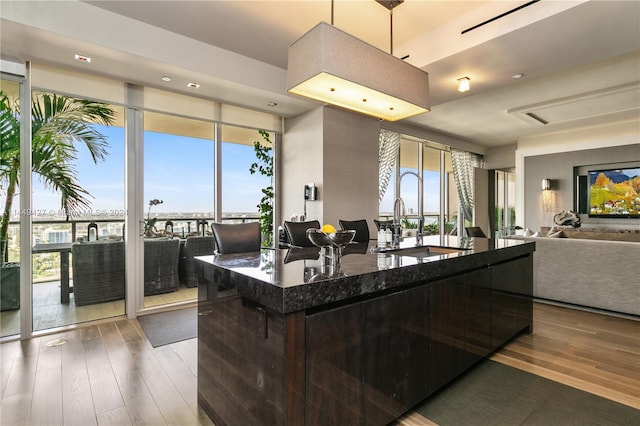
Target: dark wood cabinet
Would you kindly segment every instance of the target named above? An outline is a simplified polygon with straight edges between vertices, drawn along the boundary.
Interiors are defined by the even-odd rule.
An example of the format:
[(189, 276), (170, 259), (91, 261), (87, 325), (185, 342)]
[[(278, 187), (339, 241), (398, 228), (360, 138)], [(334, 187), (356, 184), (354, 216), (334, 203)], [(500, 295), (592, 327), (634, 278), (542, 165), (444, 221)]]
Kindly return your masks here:
[(425, 398), (429, 393), (429, 343), (429, 288), (427, 284), (420, 287), (363, 302), (363, 325), (364, 329), (363, 354), (363, 411), (366, 424), (387, 424), (398, 417)]
[(487, 268), (443, 280), (437, 281), (431, 284), (430, 306), (431, 324), (431, 385), (433, 391), (444, 385), (490, 353), (491, 329), (491, 276)]
[(523, 331), (532, 332), (533, 316), (532, 294), (533, 288), (533, 271), (532, 256), (525, 257), (489, 266), (492, 276), (492, 289), (493, 293), (492, 304), (492, 329), (491, 350), (493, 351), (501, 346), (517, 334)]
[(227, 272), (221, 268), (209, 273), (207, 283), (199, 285), (198, 360), (198, 402), (217, 425), (380, 425), (389, 424), (522, 331), (530, 331), (532, 324), (532, 255), (490, 265), (485, 264), (445, 279), (410, 282), (403, 289), (354, 298), (338, 306), (323, 306), (281, 314), (249, 300), (235, 292)]
[(361, 425), (362, 417), (362, 304), (358, 303), (306, 316), (306, 425)]
[(482, 269), (466, 276), (465, 279), (465, 293), (464, 298), (466, 306), (465, 333), (465, 349), (466, 365), (471, 366), (489, 355), (491, 351), (491, 317), (492, 287), (491, 274), (488, 269)]
[(437, 281), (431, 284), (430, 289), (431, 365), (431, 375), (430, 379), (431, 389), (438, 389), (466, 368), (465, 339), (466, 306), (465, 299), (465, 274), (448, 279)]

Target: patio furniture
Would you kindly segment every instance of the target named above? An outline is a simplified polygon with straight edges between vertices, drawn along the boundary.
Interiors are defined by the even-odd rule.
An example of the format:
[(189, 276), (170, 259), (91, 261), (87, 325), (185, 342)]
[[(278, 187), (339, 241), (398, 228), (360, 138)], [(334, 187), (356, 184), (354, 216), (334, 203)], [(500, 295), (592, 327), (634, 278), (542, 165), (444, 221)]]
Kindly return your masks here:
[(79, 306), (105, 302), (115, 300), (123, 299), (125, 295), (125, 250), (123, 241), (105, 240), (76, 243), (71, 245), (73, 273), (73, 284), (74, 303)]
[(206, 220), (197, 220), (197, 231), (198, 235), (202, 236), (206, 236), (206, 232), (208, 227), (208, 221)]
[(366, 219), (360, 219), (358, 220), (349, 221), (347, 220), (339, 220), (340, 227), (344, 230), (355, 230), (356, 232), (353, 242), (369, 242), (370, 236), (368, 225)]
[(154, 238), (144, 239), (144, 295), (146, 296), (164, 293), (178, 290), (179, 286), (178, 261), (179, 260), (180, 240), (178, 239)]
[(308, 239), (306, 234), (306, 230), (312, 228), (321, 229), (321, 226), (318, 220), (314, 220), (312, 221), (297, 222), (287, 221), (284, 222), (284, 227), (290, 244), (297, 247), (309, 247), (314, 246), (312, 242)]
[(0, 270), (0, 311), (7, 311), (20, 309), (20, 263), (15, 262), (3, 264)]
[(198, 277), (196, 272), (194, 256), (210, 255), (214, 253), (215, 247), (214, 237), (191, 236), (186, 239), (182, 248), (181, 263), (181, 281), (189, 287), (196, 287), (199, 283)]
[(59, 253), (60, 259), (60, 290), (61, 288), (60, 300), (62, 304), (68, 304), (70, 299), (69, 294), (73, 292), (73, 288), (70, 286), (69, 271), (69, 255), (71, 251), (73, 243), (40, 243), (35, 245), (32, 249), (32, 254), (49, 253)]
[(211, 226), (214, 234), (216, 245), (216, 250), (218, 254), (226, 254), (259, 251), (261, 248), (261, 238), (259, 222), (250, 222), (248, 223), (229, 224), (213, 223)]

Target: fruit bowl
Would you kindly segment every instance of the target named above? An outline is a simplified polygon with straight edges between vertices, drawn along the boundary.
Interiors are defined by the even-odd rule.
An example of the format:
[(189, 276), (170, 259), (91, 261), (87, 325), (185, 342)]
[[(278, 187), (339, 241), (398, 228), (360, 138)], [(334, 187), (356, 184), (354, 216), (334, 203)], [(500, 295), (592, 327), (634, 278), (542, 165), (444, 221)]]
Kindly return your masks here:
[(319, 247), (333, 247), (341, 249), (351, 242), (355, 236), (356, 230), (337, 230), (331, 233), (327, 233), (323, 232), (319, 229), (311, 228), (306, 231), (307, 238), (315, 245)]

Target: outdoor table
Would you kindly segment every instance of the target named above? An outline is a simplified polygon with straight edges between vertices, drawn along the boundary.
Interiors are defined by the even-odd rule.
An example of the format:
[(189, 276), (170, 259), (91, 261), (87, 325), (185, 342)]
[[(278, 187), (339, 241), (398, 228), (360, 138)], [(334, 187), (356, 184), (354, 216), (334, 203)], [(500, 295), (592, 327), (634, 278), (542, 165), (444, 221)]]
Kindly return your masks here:
[(51, 253), (56, 252), (60, 253), (60, 286), (61, 290), (60, 301), (63, 304), (69, 304), (69, 293), (73, 293), (73, 288), (68, 284), (70, 283), (69, 276), (69, 254), (71, 251), (72, 243), (52, 243), (36, 244), (32, 249), (32, 254), (47, 253)]

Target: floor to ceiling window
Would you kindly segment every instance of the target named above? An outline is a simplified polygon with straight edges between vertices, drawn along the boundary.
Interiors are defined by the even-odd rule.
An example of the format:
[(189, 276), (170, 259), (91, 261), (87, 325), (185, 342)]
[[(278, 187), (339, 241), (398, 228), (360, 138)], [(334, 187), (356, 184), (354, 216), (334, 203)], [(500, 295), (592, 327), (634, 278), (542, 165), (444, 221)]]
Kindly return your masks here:
[(507, 171), (497, 170), (495, 172), (495, 231), (496, 237), (500, 237), (514, 234), (516, 230), (515, 215), (515, 173)]
[[(21, 301), (20, 308), (8, 308), (7, 286), (3, 277), (2, 336), (20, 333), (20, 312), (33, 320), (32, 332), (123, 314), (136, 314), (142, 309), (196, 301), (197, 281), (183, 260), (196, 249), (186, 250), (189, 237), (211, 238), (211, 222), (258, 220), (265, 214), (263, 196), (273, 190), (272, 176), (249, 172), (253, 163), (258, 162), (254, 142), (266, 147), (274, 141), (283, 121), (277, 116), (157, 89), (141, 87), (88, 74), (76, 73), (30, 63), (34, 102), (33, 117), (28, 117), (34, 129), (41, 127), (53, 128), (55, 123), (41, 126), (52, 112), (67, 114), (66, 127), (55, 137), (34, 135), (44, 142), (34, 148), (32, 184), (15, 191), (14, 202), (10, 219), (7, 258), (15, 263), (30, 257), (33, 272), (29, 288), (33, 301)], [(19, 203), (21, 195), (30, 192), (32, 233), (21, 240), (29, 239), (30, 253), (19, 255), (20, 229)], [(163, 247), (146, 244), (147, 240), (176, 242), (175, 262), (164, 262), (158, 254), (167, 251)], [(177, 287), (165, 292), (163, 278), (168, 276), (160, 266), (177, 263)], [(2, 79), (3, 92), (12, 93), (11, 105), (17, 105), (18, 83)], [(111, 119), (100, 121), (96, 112), (102, 108), (111, 111)], [(3, 205), (8, 187), (3, 171), (1, 186)], [(148, 236), (140, 232), (152, 221)], [(93, 112), (79, 113), (84, 108), (93, 108)], [(138, 156), (139, 148), (144, 146), (143, 157)], [(267, 129), (266, 138), (257, 129)], [(135, 298), (125, 299), (125, 294), (135, 294)], [(206, 255), (214, 249), (205, 247)], [(146, 280), (153, 281), (147, 290)], [(227, 124), (216, 124), (215, 118)]]
[(125, 314), (124, 293), (124, 252), (123, 227), (125, 214), (124, 195), (124, 136), (122, 107), (48, 92), (34, 91), (32, 95), (32, 118), (33, 122), (32, 149), (32, 286), (33, 330), (37, 331), (87, 321)]
[(423, 233), (427, 235), (448, 234), (454, 229), (458, 210), (457, 195), (451, 167), (451, 157), (447, 147), (439, 144), (403, 135), (400, 140), (399, 154), (395, 172), (390, 178), (388, 188), (379, 204), (379, 215), (381, 220), (389, 220), (393, 218), (394, 206), (396, 199), (400, 198), (405, 209), (402, 224), (405, 234), (413, 235), (418, 228), (419, 218), (423, 218)]
[[(275, 134), (236, 126), (222, 125), (221, 130), (222, 145), (221, 150), (221, 222), (236, 223), (255, 221), (260, 221), (263, 228), (263, 239), (269, 239), (268, 230), (272, 228), (273, 214), (273, 143)], [(271, 241), (262, 241), (266, 245), (270, 245)]]
[(144, 111), (144, 179), (145, 221), (155, 221), (148, 233), (144, 236), (144, 308), (196, 300), (198, 291), (190, 273), (192, 266), (184, 263), (193, 261), (185, 256), (185, 245), (193, 247), (196, 241), (189, 237), (203, 237), (212, 238), (210, 226), (214, 219), (214, 124), (210, 122), (154, 112)]
[[(20, 194), (18, 186), (12, 187), (11, 180), (18, 177), (15, 163), (9, 159), (20, 159), (20, 130), (19, 117), (21, 82), (2, 78), (0, 82), (0, 103), (2, 110), (0, 133), (0, 157), (2, 161), (0, 168), (0, 204), (3, 210), (2, 232), (0, 238), (2, 256), (0, 262), (0, 337), (20, 334), (20, 264), (21, 260), (20, 243)], [(13, 199), (8, 199), (10, 190), (13, 194)]]

